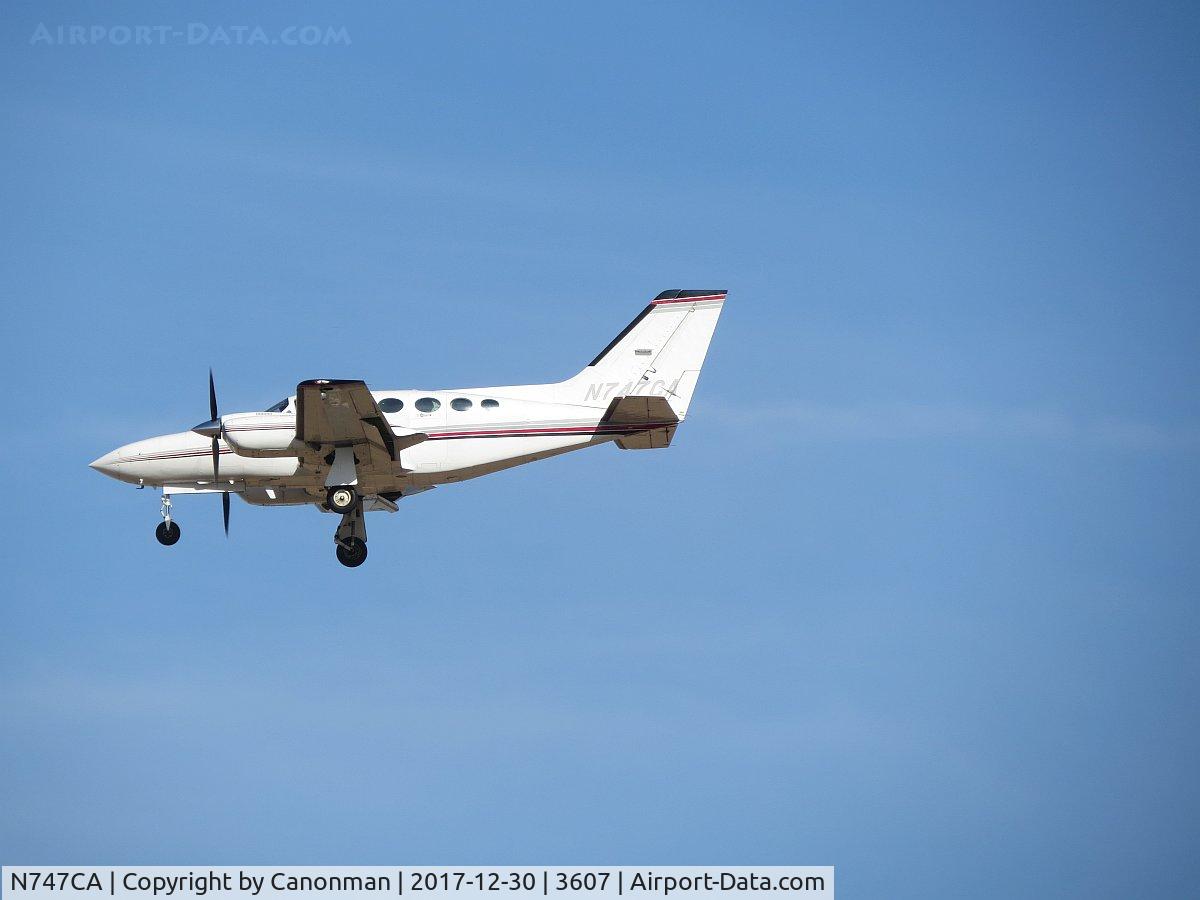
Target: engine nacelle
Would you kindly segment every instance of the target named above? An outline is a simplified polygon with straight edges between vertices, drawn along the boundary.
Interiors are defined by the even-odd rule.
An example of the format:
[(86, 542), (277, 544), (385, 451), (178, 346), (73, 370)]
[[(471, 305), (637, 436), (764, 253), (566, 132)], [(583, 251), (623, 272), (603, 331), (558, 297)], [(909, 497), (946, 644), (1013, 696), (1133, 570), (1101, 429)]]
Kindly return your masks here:
[(223, 416), (221, 420), (221, 434), (225, 441), (237, 455), (262, 458), (298, 456), (297, 450), (294, 446), (296, 434), (296, 415), (288, 413), (268, 412), (250, 412)]

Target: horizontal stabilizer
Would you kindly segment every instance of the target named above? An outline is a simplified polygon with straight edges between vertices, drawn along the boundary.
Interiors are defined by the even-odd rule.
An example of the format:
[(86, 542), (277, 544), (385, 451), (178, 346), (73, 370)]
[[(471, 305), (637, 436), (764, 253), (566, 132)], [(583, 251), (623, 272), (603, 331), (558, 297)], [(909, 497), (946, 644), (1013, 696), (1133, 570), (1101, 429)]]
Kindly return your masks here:
[(423, 442), (428, 439), (428, 434), (420, 432), (414, 432), (414, 433), (395, 436), (393, 440), (395, 451), (398, 452)]
[(631, 429), (637, 429), (634, 433), (626, 434), (616, 440), (617, 446), (622, 449), (656, 449), (668, 447), (680, 420), (664, 397), (650, 396), (627, 396), (614, 399), (601, 422), (602, 426), (627, 426)]

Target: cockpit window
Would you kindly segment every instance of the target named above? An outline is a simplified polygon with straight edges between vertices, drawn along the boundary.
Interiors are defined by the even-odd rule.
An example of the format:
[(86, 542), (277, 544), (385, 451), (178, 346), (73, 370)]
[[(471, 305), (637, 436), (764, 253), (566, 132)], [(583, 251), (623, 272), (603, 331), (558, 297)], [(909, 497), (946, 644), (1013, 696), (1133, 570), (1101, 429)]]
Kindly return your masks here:
[(286, 398), (269, 407), (266, 411), (269, 412), (282, 412), (286, 410), (289, 404), (290, 398)]

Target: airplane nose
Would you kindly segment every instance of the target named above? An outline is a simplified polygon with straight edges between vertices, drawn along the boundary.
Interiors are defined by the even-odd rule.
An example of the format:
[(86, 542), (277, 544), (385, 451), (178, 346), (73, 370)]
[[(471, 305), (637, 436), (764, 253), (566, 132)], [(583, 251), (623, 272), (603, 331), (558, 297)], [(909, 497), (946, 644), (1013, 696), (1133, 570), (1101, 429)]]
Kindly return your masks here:
[(191, 429), (191, 431), (202, 436), (212, 438), (220, 436), (222, 429), (222, 423), (219, 417), (199, 424)]
[(110, 477), (117, 477), (117, 450), (104, 455), (89, 463), (90, 468)]

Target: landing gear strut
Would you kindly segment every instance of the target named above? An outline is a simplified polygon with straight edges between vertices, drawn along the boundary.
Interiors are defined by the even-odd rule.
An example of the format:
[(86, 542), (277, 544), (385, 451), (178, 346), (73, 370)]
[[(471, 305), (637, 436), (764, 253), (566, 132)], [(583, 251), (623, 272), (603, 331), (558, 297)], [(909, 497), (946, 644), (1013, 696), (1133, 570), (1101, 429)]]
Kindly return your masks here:
[(350, 446), (335, 447), (325, 484), (327, 488), (327, 505), (330, 510), (342, 514), (341, 522), (334, 535), (337, 559), (346, 567), (357, 567), (365, 561), (367, 556), (366, 534), (363, 504), (358, 492), (357, 460)]
[(180, 539), (181, 533), (180, 527), (171, 518), (171, 499), (165, 492), (162, 497), (161, 512), (164, 521), (157, 526), (155, 533), (156, 538), (161, 545), (168, 546), (174, 545)]
[(349, 512), (344, 512), (340, 525), (335, 533), (336, 553), (338, 561), (348, 567), (357, 567), (367, 559), (366, 531), (364, 514), (362, 504), (355, 502)]

